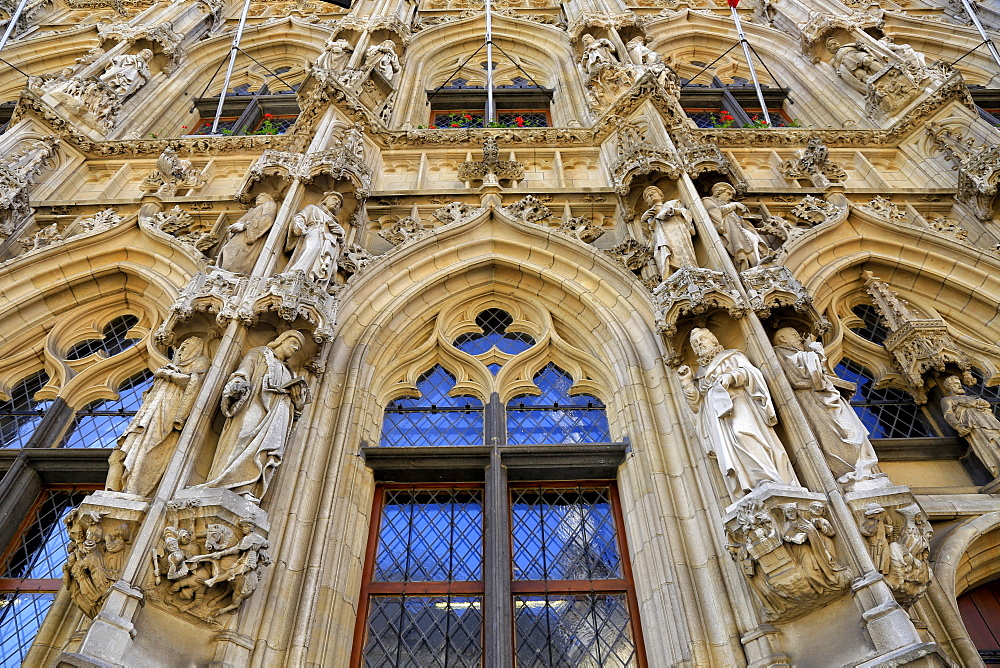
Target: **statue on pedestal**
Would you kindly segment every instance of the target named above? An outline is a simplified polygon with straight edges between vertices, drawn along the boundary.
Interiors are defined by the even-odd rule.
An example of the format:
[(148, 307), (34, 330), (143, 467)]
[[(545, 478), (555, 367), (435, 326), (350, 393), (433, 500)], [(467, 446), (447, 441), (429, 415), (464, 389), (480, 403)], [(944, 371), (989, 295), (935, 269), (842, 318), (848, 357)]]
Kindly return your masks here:
[(787, 486), (800, 486), (787, 455), (773, 428), (777, 421), (776, 412), (762, 374), (740, 350), (725, 350), (711, 331), (697, 327), (691, 331), (690, 340), (700, 366), (696, 374), (686, 365), (680, 366), (678, 374), (691, 409), (698, 415), (699, 435), (708, 453), (715, 456), (732, 499), (736, 501), (762, 483), (768, 481)]
[(661, 278), (666, 279), (676, 270), (686, 266), (697, 267), (698, 265), (692, 240), (695, 230), (690, 212), (676, 199), (665, 202), (663, 193), (657, 186), (649, 186), (643, 192), (643, 198), (649, 208), (642, 214), (641, 222), (651, 227), (655, 259)]
[(125, 54), (113, 57), (106, 70), (99, 78), (110, 86), (122, 100), (128, 97), (136, 91), (152, 77), (147, 63), (153, 58), (153, 52), (149, 49), (143, 49), (136, 55)]
[(1000, 422), (993, 412), (991, 404), (984, 399), (966, 395), (960, 378), (956, 376), (949, 376), (943, 380), (943, 386), (948, 395), (941, 400), (941, 405), (945, 419), (967, 442), (994, 478), (1000, 476)]
[(286, 250), (294, 249), (291, 259), (282, 273), (291, 273), (298, 270), (304, 271), (307, 278), (318, 283), (324, 287), (329, 287), (334, 281), (338, 267), (337, 263), (345, 233), (336, 216), (343, 204), (343, 197), (336, 191), (328, 192), (318, 205), (308, 205), (299, 213), (295, 215), (289, 229), (286, 244)]
[(740, 202), (733, 201), (736, 191), (732, 185), (720, 181), (712, 187), (710, 197), (703, 198), (703, 202), (717, 231), (722, 239), (727, 251), (734, 261), (738, 270), (743, 271), (758, 264), (771, 257), (771, 250), (760, 234), (742, 215), (748, 213), (748, 208)]
[(274, 223), (277, 212), (277, 205), (270, 194), (264, 193), (257, 196), (255, 206), (226, 228), (226, 234), (215, 260), (216, 266), (227, 271), (242, 274), (249, 274), (252, 270), (266, 235)]

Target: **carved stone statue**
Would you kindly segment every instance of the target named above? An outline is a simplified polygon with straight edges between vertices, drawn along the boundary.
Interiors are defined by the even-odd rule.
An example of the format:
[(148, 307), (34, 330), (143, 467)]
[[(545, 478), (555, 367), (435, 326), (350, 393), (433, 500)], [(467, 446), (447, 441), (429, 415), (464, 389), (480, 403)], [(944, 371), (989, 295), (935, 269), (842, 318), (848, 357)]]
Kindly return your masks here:
[(782, 539), (791, 545), (789, 549), (808, 582), (815, 592), (820, 594), (840, 589), (849, 578), (845, 568), (836, 561), (832, 539), (835, 533), (831, 523), (824, 517), (825, 507), (821, 502), (812, 502), (806, 518), (794, 502), (783, 507), (784, 523), (782, 530)]
[(742, 203), (733, 201), (736, 191), (734, 187), (724, 182), (718, 182), (711, 188), (711, 197), (706, 197), (702, 200), (728, 252), (733, 259), (739, 271), (743, 271), (771, 257), (771, 250), (758, 231), (742, 216), (748, 212), (748, 208)]
[(692, 216), (679, 200), (664, 201), (664, 196), (661, 190), (655, 186), (648, 186), (643, 193), (643, 198), (649, 208), (642, 215), (641, 222), (651, 227), (654, 250), (654, 258), (661, 276), (664, 280), (679, 268), (686, 267), (694, 267), (698, 266), (694, 248), (691, 239), (695, 232)]
[(287, 235), (286, 250), (294, 249), (292, 256), (283, 273), (289, 273), (300, 270), (310, 279), (327, 288), (334, 282), (338, 267), (338, 261), (345, 233), (337, 218), (343, 203), (343, 197), (336, 191), (328, 192), (318, 205), (308, 205), (299, 213), (294, 216)]
[(267, 233), (274, 223), (277, 212), (277, 206), (272, 196), (264, 192), (256, 197), (256, 205), (227, 228), (225, 237), (215, 260), (216, 267), (236, 273), (247, 274), (251, 272)]
[(940, 401), (945, 419), (969, 444), (982, 462), (994, 477), (1000, 477), (1000, 422), (994, 414), (990, 403), (983, 399), (966, 395), (961, 380), (956, 376), (949, 376), (942, 382), (947, 395)]
[(127, 54), (114, 57), (105, 71), (99, 78), (110, 86), (118, 95), (123, 100), (131, 95), (151, 78), (148, 64), (154, 53), (149, 49), (143, 49), (136, 55)]
[(901, 606), (908, 608), (924, 594), (932, 576), (929, 561), (929, 542), (933, 532), (926, 516), (911, 497), (905, 501), (883, 505), (877, 502), (868, 503), (859, 519), (859, 528), (866, 541), (874, 566), (884, 577), (894, 596)]
[(873, 502), (867, 505), (859, 528), (861, 534), (865, 537), (874, 566), (880, 573), (887, 574), (890, 568), (890, 554), (889, 545), (895, 534), (894, 528), (887, 516), (886, 509), (877, 503)]
[(275, 468), (281, 463), (286, 443), (294, 423), (309, 400), (309, 389), (304, 379), (293, 374), (286, 363), (304, 344), (305, 337), (297, 330), (288, 330), (268, 344), (250, 350), (229, 378), (223, 390), (221, 409), (227, 419), (220, 436), (209, 480), (198, 487), (227, 488), (257, 503), (266, 492)]
[(927, 67), (926, 57), (923, 53), (916, 50), (908, 44), (899, 44), (895, 43), (891, 35), (884, 35), (879, 41), (884, 47), (899, 57), (900, 61), (908, 67), (912, 69), (923, 69)]
[(871, 468), (877, 464), (877, 457), (868, 438), (868, 432), (851, 406), (839, 392), (828, 369), (823, 344), (817, 341), (804, 341), (798, 331), (789, 326), (778, 330), (774, 335), (774, 349), (780, 363), (824, 452), (827, 462), (838, 481), (844, 483), (876, 477)]
[(840, 44), (835, 38), (830, 38), (827, 42), (827, 46), (833, 57), (831, 64), (837, 71), (839, 75), (850, 83), (848, 77), (853, 78), (855, 82), (860, 83), (862, 91), (868, 79), (879, 71), (884, 65), (883, 63), (857, 44)]
[(799, 486), (798, 481), (786, 453), (773, 428), (777, 421), (775, 409), (762, 374), (740, 350), (724, 350), (712, 332), (703, 328), (694, 328), (689, 339), (700, 364), (696, 375), (686, 364), (680, 367), (678, 374), (691, 409), (698, 415), (699, 435), (709, 455), (714, 454), (732, 499), (738, 500), (760, 484), (769, 481), (788, 486)]
[(111, 455), (107, 489), (147, 497), (151, 496), (161, 478), (172, 451), (172, 445), (190, 413), (206, 372), (211, 363), (206, 353), (204, 341), (195, 335), (184, 340), (176, 350), (172, 362), (154, 371), (155, 382), (143, 397), (143, 403), (123, 435), (118, 440), (118, 446)]
[(323, 71), (330, 74), (335, 74), (341, 72), (346, 66), (350, 55), (354, 50), (352, 45), (345, 39), (339, 39), (331, 38), (324, 44), (324, 50), (320, 55), (315, 62), (314, 69)]
[(386, 40), (379, 44), (369, 47), (365, 53), (365, 69), (370, 68), (379, 72), (386, 81), (391, 83), (400, 69), (400, 62), (395, 50), (395, 43), (391, 40)]
[(128, 523), (105, 519), (106, 512), (95, 510), (82, 511), (78, 508), (71, 511), (64, 520), (70, 538), (66, 563), (63, 567), (63, 583), (74, 603), (90, 617), (95, 617), (112, 584), (119, 579), (124, 564), (125, 548), (132, 538), (132, 529)]
[[(260, 579), (259, 568), (271, 564), (269, 556), (265, 551), (269, 546), (268, 541), (254, 531), (254, 525), (250, 520), (242, 519), (237, 524), (242, 535), (236, 543), (224, 549), (218, 549), (208, 554), (191, 557), (188, 562), (192, 564), (207, 561), (210, 565), (212, 574), (210, 578), (203, 581), (206, 587), (212, 587), (221, 582), (229, 582), (232, 589), (231, 604), (215, 611), (212, 616), (218, 616), (236, 610), (244, 599), (251, 595), (257, 589)], [(234, 555), (236, 560), (224, 566), (221, 560)]]
[(583, 51), (580, 62), (585, 75), (595, 75), (602, 69), (609, 66), (615, 66), (620, 64), (616, 55), (616, 50), (612, 42), (606, 38), (596, 39), (592, 35), (583, 34)]
[(642, 35), (638, 35), (630, 40), (626, 45), (626, 49), (635, 64), (649, 67), (664, 66), (664, 62), (661, 55), (646, 45), (645, 39)]

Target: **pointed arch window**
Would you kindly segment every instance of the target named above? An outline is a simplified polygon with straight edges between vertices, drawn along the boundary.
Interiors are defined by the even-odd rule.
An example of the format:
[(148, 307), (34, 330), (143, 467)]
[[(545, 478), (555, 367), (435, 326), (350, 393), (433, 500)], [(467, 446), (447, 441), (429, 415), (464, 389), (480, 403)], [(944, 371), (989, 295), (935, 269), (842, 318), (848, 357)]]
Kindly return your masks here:
[(420, 397), (405, 397), (390, 401), (385, 410), (381, 446), (436, 446), (479, 445), (483, 444), (483, 406), (481, 401), (475, 397), (466, 395), (449, 396), (456, 383), (455, 377), (440, 365), (436, 365), (419, 377), (416, 384)]
[(62, 447), (71, 448), (115, 448), (118, 438), (124, 431), (140, 407), (143, 393), (153, 384), (153, 374), (149, 370), (144, 370), (124, 381), (118, 388), (119, 399), (115, 400), (100, 400), (92, 403), (77, 413), (70, 431), (64, 439)]
[(49, 382), (49, 378), (44, 370), (40, 370), (22, 380), (12, 388), (11, 397), (8, 401), (0, 402), (0, 447), (9, 448), (20, 448), (25, 446), (51, 404), (51, 401), (36, 401), (34, 395)]
[(862, 303), (855, 306), (850, 310), (863, 322), (861, 326), (850, 327), (851, 331), (867, 341), (878, 344), (883, 344), (888, 335), (891, 333), (882, 316), (876, 308), (869, 304)]
[(873, 372), (855, 361), (845, 357), (834, 369), (838, 377), (857, 384), (857, 389), (851, 399), (852, 406), (870, 433), (870, 438), (916, 438), (937, 436), (923, 410), (907, 392), (891, 387), (876, 389)]
[(134, 315), (127, 314), (113, 319), (102, 329), (103, 339), (88, 339), (73, 345), (66, 355), (66, 359), (71, 361), (82, 359), (94, 353), (102, 353), (108, 357), (116, 355), (136, 345), (140, 339), (128, 338), (128, 332), (139, 323), (139, 318)]
[(506, 407), (508, 443), (512, 445), (558, 443), (602, 443), (611, 441), (605, 406), (597, 397), (585, 394), (570, 395), (573, 378), (553, 363), (549, 363), (534, 376), (533, 380), (541, 393), (537, 396), (526, 394), (513, 398)]

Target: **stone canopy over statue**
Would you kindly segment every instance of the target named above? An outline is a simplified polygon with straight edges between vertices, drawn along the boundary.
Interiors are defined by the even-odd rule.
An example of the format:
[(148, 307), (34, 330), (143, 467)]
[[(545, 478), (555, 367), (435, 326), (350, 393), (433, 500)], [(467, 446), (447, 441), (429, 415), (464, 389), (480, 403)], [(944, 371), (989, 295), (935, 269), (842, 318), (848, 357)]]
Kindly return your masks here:
[(828, 464), (837, 480), (842, 483), (869, 479), (882, 475), (873, 473), (872, 469), (877, 463), (877, 457), (868, 438), (868, 432), (851, 406), (839, 392), (827, 367), (825, 352), (822, 344), (816, 341), (804, 341), (798, 331), (790, 327), (778, 329), (774, 336), (775, 353), (797, 397), (809, 423), (818, 438)]
[(709, 455), (714, 455), (732, 500), (736, 501), (764, 482), (772, 482), (786, 486), (800, 486), (787, 455), (773, 428), (777, 421), (775, 409), (762, 374), (740, 350), (724, 349), (710, 330), (696, 326), (690, 334), (690, 342), (700, 365), (695, 373), (686, 365), (679, 367), (678, 373), (684, 392), (693, 412), (697, 414), (699, 436)]
[(223, 390), (221, 409), (227, 419), (220, 436), (209, 480), (199, 487), (226, 488), (256, 503), (266, 492), (275, 468), (281, 463), (288, 438), (295, 422), (310, 399), (308, 386), (303, 378), (295, 376), (286, 363), (304, 345), (305, 337), (295, 329), (281, 334), (268, 344), (250, 350), (229, 378)]

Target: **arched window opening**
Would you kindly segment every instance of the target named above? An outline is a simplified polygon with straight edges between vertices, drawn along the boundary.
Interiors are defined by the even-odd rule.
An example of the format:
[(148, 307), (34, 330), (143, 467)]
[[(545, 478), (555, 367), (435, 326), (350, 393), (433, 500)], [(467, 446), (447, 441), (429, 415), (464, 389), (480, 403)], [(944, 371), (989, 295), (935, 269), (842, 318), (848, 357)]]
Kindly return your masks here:
[[(529, 334), (517, 332), (508, 332), (507, 328), (513, 323), (513, 319), (507, 312), (497, 308), (491, 308), (483, 311), (476, 318), (476, 323), (483, 331), (463, 334), (456, 339), (453, 344), (458, 349), (471, 355), (483, 355), (495, 348), (501, 352), (510, 355), (515, 355), (526, 350), (535, 345), (535, 341)], [(486, 365), (495, 376), (502, 366), (497, 363), (491, 363)]]
[(151, 386), (154, 378), (150, 371), (145, 370), (127, 379), (117, 390), (119, 396), (119, 400), (100, 400), (92, 403), (76, 413), (73, 425), (64, 440), (61, 447), (70, 448), (112, 448), (116, 447), (118, 437), (123, 433), (141, 405), (143, 393)]
[(0, 558), (0, 658), (0, 666), (13, 668), (21, 665), (62, 583), (62, 568), (68, 556), (63, 520), (72, 509), (81, 503), (88, 492), (50, 489), (43, 492), (5, 553)]
[(405, 397), (390, 401), (385, 410), (381, 446), (434, 446), (483, 445), (483, 406), (480, 400), (469, 395), (449, 396), (456, 383), (455, 377), (440, 365), (436, 365), (418, 378), (416, 384), (421, 397)]
[(992, 410), (995, 415), (1000, 419), (1000, 385), (986, 386), (984, 376), (978, 369), (972, 368), (971, 372), (977, 383), (972, 386), (963, 385), (966, 394), (980, 398), (991, 404)]
[(497, 121), (491, 125), (487, 123), (485, 112), (487, 97), (485, 78), (487, 63), (483, 61), (477, 65), (470, 64), (439, 88), (426, 91), (431, 108), (430, 126), (439, 128), (508, 127), (547, 127), (551, 126), (550, 104), (552, 100), (553, 90), (541, 86), (516, 68), (494, 66), (494, 102), (497, 112)]
[[(234, 80), (245, 79), (243, 83), (235, 84), (227, 91), (217, 131), (224, 135), (279, 135), (287, 133), (294, 124), (300, 112), (295, 94), (305, 76), (304, 68), (284, 65), (271, 69), (253, 64), (241, 74), (235, 75)], [(210, 135), (218, 107), (220, 95), (196, 99), (195, 106), (199, 115), (198, 122), (184, 130), (183, 134)]]
[[(764, 127), (763, 116), (756, 90), (748, 76), (729, 75), (723, 78), (715, 74), (722, 66), (708, 67), (709, 63), (702, 60), (692, 60), (678, 69), (682, 84), (681, 93), (681, 103), (687, 115), (699, 128), (741, 128)], [(762, 81), (761, 87), (771, 127), (795, 127), (799, 125), (796, 119), (792, 119), (785, 111), (785, 103), (789, 91), (772, 81), (770, 85)], [(763, 77), (770, 74), (766, 71), (757, 73)]]
[(882, 316), (876, 308), (872, 305), (863, 303), (855, 306), (851, 309), (854, 314), (863, 321), (861, 326), (850, 327), (851, 331), (868, 341), (881, 345), (891, 332), (885, 322)]
[(139, 318), (134, 315), (129, 314), (114, 318), (103, 329), (103, 339), (88, 339), (74, 345), (65, 356), (67, 360), (75, 360), (82, 359), (94, 353), (104, 353), (108, 358), (125, 351), (141, 340), (128, 338), (128, 332), (139, 322)]
[(542, 393), (538, 396), (521, 395), (512, 399), (507, 405), (507, 421), (508, 443), (512, 445), (570, 443), (605, 443), (611, 441), (605, 405), (593, 395), (579, 394), (571, 397), (572, 377), (553, 363), (549, 363), (533, 377), (533, 381)]
[(35, 401), (34, 396), (50, 379), (44, 370), (40, 370), (24, 379), (12, 388), (11, 399), (0, 403), (0, 447), (9, 448), (20, 448), (25, 446), (50, 405), (52, 401)]
[(874, 388), (874, 376), (870, 370), (845, 356), (834, 369), (838, 377), (857, 384), (857, 388), (851, 399), (851, 404), (873, 439), (884, 438), (916, 438), (936, 436), (926, 415), (909, 394), (904, 391), (890, 387), (879, 389)]

